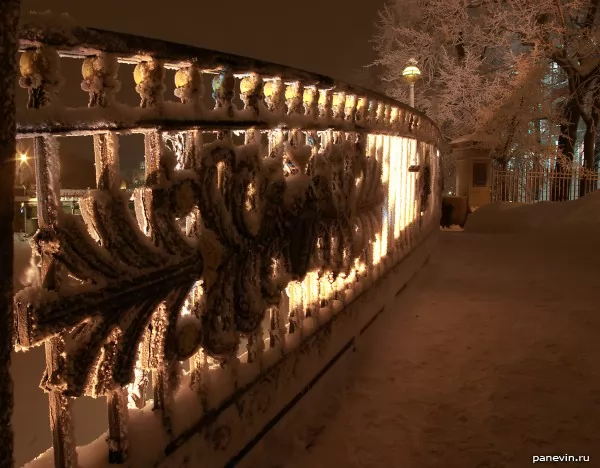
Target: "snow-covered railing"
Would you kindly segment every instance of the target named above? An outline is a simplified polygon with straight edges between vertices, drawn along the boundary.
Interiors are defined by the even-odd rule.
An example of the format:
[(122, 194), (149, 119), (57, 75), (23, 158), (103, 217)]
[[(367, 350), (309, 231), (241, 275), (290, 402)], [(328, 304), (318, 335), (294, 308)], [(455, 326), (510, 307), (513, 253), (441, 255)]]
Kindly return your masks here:
[[(223, 453), (237, 435), (230, 422), (220, 420), (229, 408), (237, 408), (238, 423), (248, 428), (280, 402), (268, 395), (295, 372), (297, 354), (311, 347), (327, 352), (334, 323), (355, 298), (414, 248), (439, 223), (439, 130), (425, 115), (379, 94), (318, 75), (255, 60), (159, 41), (36, 19), (24, 25), (21, 34), (20, 85), (29, 91), (28, 109), (18, 112), (18, 138), (33, 138), (39, 229), (34, 239), (40, 255), (41, 284), (22, 290), (14, 297), (16, 348), (23, 351), (42, 344), (46, 347), (46, 369), (41, 386), (49, 395), (53, 447), (30, 466), (85, 467), (127, 462), (134, 466), (151, 466), (165, 460), (195, 435), (202, 434), (205, 445), (196, 449), (206, 466), (221, 466), (209, 453)], [(57, 136), (92, 135), (97, 186), (80, 197), (81, 218), (60, 211), (59, 142)], [(91, 445), (77, 450), (71, 408), (73, 397), (107, 397), (108, 432)], [(134, 190), (135, 214), (129, 210), (129, 194), (121, 189), (119, 135), (134, 132), (145, 135), (145, 186)], [(62, 60), (81, 59), (83, 80), (69, 85), (89, 92), (89, 108), (61, 107), (57, 93), (64, 84), (59, 71)], [(131, 66), (141, 104), (136, 108), (117, 102), (119, 64)], [(174, 69), (175, 93), (180, 103), (165, 101), (165, 71)], [(203, 98), (203, 81), (212, 81), (213, 110)], [(155, 428), (159, 435), (148, 436), (148, 428)], [(239, 96), (243, 109), (234, 103)]]

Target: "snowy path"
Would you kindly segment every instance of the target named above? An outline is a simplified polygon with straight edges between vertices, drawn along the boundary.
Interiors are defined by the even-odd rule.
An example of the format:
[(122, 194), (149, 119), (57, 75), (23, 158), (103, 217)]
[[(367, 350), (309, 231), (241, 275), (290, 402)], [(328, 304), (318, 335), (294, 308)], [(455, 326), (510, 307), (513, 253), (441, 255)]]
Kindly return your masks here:
[(360, 346), (353, 379), (342, 399), (341, 410), (328, 422), (312, 449), (286, 466), (295, 468), (324, 467), (479, 468), (515, 468), (531, 466), (533, 455), (590, 455), (590, 463), (569, 463), (565, 466), (600, 466), (600, 374), (597, 360), (600, 355), (600, 322), (599, 303), (600, 254), (594, 239), (541, 236), (486, 235), (448, 232), (442, 234), (439, 247), (430, 262), (393, 306), (377, 320)]

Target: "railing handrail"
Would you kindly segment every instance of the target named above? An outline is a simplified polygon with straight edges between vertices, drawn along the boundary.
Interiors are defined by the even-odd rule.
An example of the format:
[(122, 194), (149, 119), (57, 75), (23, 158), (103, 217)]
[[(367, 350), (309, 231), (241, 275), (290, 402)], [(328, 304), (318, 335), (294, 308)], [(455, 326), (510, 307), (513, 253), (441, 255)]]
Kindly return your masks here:
[[(222, 457), (223, 428), (214, 409), (223, 398), (235, 398), (235, 422), (246, 429), (255, 413), (264, 415), (282, 402), (249, 401), (269, 389), (238, 393), (250, 382), (259, 387), (264, 374), (291, 366), (292, 376), (276, 378), (288, 385), (300, 360), (317, 361), (337, 347), (331, 331), (337, 313), (343, 316), (347, 305), (410, 252), (439, 223), (441, 133), (431, 118), (386, 96), (324, 76), (248, 58), (154, 39), (81, 27), (59, 17), (42, 15), (24, 20), (20, 36), (22, 56), (20, 85), (28, 90), (28, 109), (17, 113), (17, 128), (21, 138), (33, 138), (38, 230), (33, 240), (40, 258), (40, 281), (15, 295), (15, 344), (23, 350), (44, 343), (47, 361), (42, 386), (48, 392), (54, 450), (37, 461), (53, 457), (57, 468), (71, 468), (78, 465), (70, 405), (72, 396), (106, 396), (108, 411), (108, 436), (93, 443), (107, 451), (109, 463), (124, 463), (130, 455), (129, 432), (129, 407), (148, 417), (150, 399), (160, 418), (151, 418), (166, 439), (152, 447), (132, 446), (132, 462), (147, 467), (168, 455), (164, 448), (183, 434), (196, 434), (201, 426), (216, 442), (205, 450)], [(95, 187), (84, 193), (61, 190), (59, 135), (93, 134)], [(144, 133), (144, 184), (129, 199), (121, 185), (120, 131)], [(61, 57), (83, 59), (80, 81), (68, 83), (89, 93), (89, 104), (70, 109), (54, 99), (59, 94)], [(121, 104), (115, 96), (120, 84), (117, 61), (132, 66), (140, 106)], [(185, 421), (175, 416), (182, 382), (198, 403)], [(60, 210), (62, 193), (80, 197), (78, 215)], [(165, 97), (165, 69), (175, 69), (175, 100)], [(209, 109), (202, 98), (206, 74), (212, 79), (214, 109)], [(318, 341), (318, 357), (298, 351)], [(351, 323), (343, 326), (343, 333), (354, 333)], [(183, 373), (181, 362), (189, 363), (189, 373)]]
[[(304, 85), (311, 85), (324, 89), (352, 94), (398, 108), (426, 122), (436, 131), (436, 143), (442, 142), (442, 134), (436, 123), (424, 113), (386, 95), (338, 79), (292, 67), (214, 50), (181, 44), (175, 42), (94, 28), (89, 28), (73, 24), (66, 24), (59, 15), (37, 14), (28, 14), (23, 18), (20, 33), (20, 52), (43, 45), (55, 47), (61, 55), (82, 58), (100, 53), (106, 53), (118, 55), (123, 63), (135, 64), (145, 60), (154, 59), (161, 60), (166, 68), (177, 68), (195, 63), (199, 64), (201, 73), (217, 73), (226, 70), (234, 74), (256, 73), (265, 77), (279, 77), (284, 82), (302, 81)], [(257, 122), (240, 122), (240, 126), (255, 125)], [(23, 129), (19, 128), (20, 133), (30, 133)], [(358, 131), (349, 127), (347, 131)]]

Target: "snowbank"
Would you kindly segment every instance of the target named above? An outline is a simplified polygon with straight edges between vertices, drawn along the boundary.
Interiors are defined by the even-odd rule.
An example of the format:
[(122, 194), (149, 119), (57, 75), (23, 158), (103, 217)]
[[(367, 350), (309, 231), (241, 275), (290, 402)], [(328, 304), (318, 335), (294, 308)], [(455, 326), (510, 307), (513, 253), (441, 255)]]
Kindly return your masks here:
[(505, 202), (494, 203), (483, 206), (469, 216), (465, 227), (465, 231), (484, 233), (510, 233), (542, 230), (547, 231), (567, 231), (571, 233), (583, 232), (600, 231), (600, 190), (589, 194), (578, 200), (563, 202), (543, 202), (532, 204), (525, 204)]

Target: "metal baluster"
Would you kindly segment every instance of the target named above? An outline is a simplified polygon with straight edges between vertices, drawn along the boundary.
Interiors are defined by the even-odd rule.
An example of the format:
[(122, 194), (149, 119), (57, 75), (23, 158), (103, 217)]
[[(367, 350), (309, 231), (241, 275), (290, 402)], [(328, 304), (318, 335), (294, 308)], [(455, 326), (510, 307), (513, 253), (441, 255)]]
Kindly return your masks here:
[[(120, 84), (117, 79), (118, 63), (116, 56), (103, 54), (99, 56), (89, 57), (84, 60), (82, 67), (83, 80), (81, 88), (90, 94), (89, 107), (106, 107), (114, 102), (114, 94), (119, 88)], [(98, 134), (93, 136), (96, 178), (96, 185), (99, 190), (114, 192), (119, 189), (121, 178), (119, 172), (119, 149), (118, 135), (112, 131), (104, 134)], [(127, 438), (127, 391), (123, 388), (119, 388), (106, 394), (107, 400), (109, 435), (108, 439), (109, 453), (109, 463), (122, 463), (126, 462), (128, 445)], [(114, 340), (118, 339), (119, 335), (115, 334)]]
[[(75, 447), (70, 400), (60, 392), (61, 381), (60, 372), (64, 365), (64, 339), (59, 335), (46, 341), (46, 373), (43, 384), (49, 394), (50, 424), (52, 430), (55, 466), (61, 468), (77, 466), (77, 455)], [(51, 229), (59, 222), (60, 198), (60, 168), (57, 138), (49, 137), (34, 137), (34, 149), (36, 180), (36, 193), (38, 201), (38, 224), (40, 229)], [(38, 109), (51, 104), (62, 80), (59, 75), (60, 58), (53, 48), (44, 47), (24, 52), (20, 60), (21, 74), (20, 85), (28, 90), (29, 96), (28, 107)], [(60, 268), (50, 254), (42, 251), (41, 268), (42, 285), (47, 290), (58, 290), (60, 285)]]

